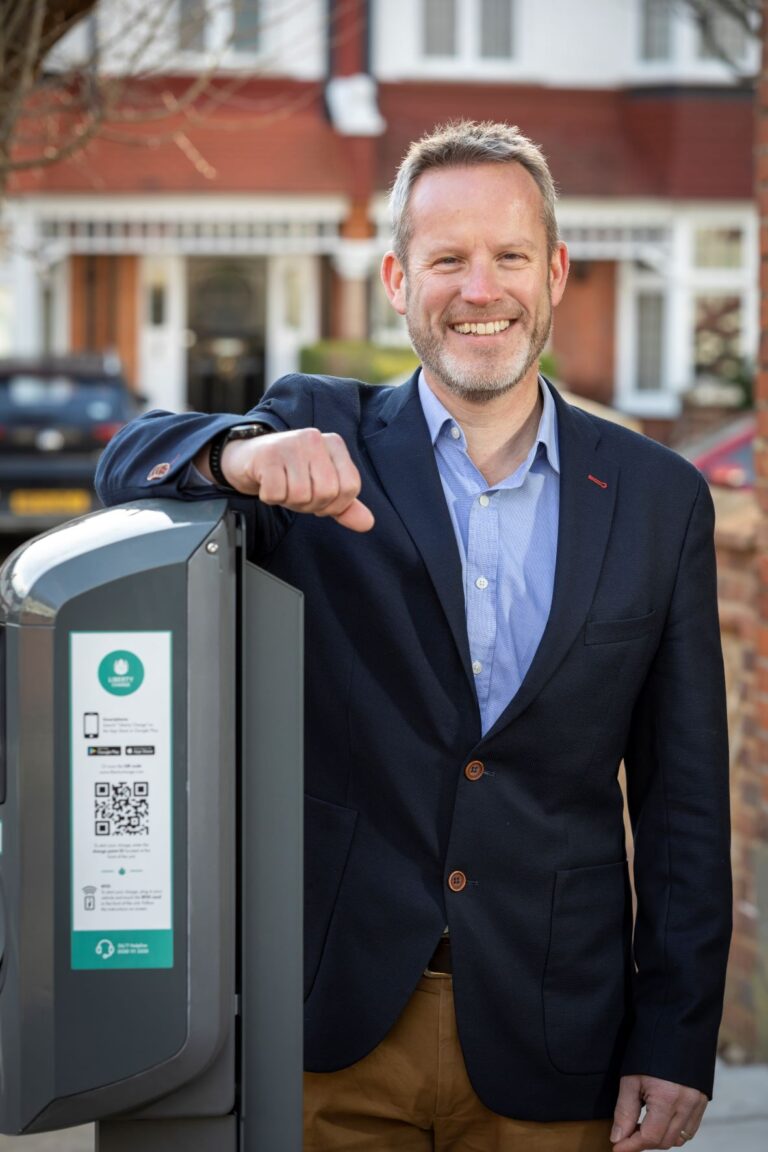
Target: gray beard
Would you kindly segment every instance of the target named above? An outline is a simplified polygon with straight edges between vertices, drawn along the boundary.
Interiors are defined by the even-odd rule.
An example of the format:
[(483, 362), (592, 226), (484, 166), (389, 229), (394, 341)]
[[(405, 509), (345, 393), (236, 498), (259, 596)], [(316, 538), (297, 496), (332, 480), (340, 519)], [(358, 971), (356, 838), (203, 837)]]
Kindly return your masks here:
[(513, 362), (500, 369), (484, 371), (482, 367), (470, 368), (458, 362), (458, 358), (445, 352), (443, 345), (431, 330), (422, 328), (413, 322), (410, 314), (406, 312), (406, 321), (410, 340), (423, 366), (449, 391), (461, 399), (485, 403), (512, 390), (526, 375), (539, 358), (546, 344), (551, 329), (552, 311), (550, 306), (547, 312), (534, 326), (526, 348), (521, 349), (516, 355)]

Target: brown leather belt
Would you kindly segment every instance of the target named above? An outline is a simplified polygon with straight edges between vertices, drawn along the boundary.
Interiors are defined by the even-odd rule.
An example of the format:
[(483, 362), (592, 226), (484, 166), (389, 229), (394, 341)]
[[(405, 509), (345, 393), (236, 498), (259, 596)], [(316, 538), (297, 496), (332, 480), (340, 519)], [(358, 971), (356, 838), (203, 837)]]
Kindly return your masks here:
[(427, 966), (427, 972), (443, 974), (452, 974), (452, 959), (450, 943), (450, 937), (447, 935), (442, 935), (434, 952)]

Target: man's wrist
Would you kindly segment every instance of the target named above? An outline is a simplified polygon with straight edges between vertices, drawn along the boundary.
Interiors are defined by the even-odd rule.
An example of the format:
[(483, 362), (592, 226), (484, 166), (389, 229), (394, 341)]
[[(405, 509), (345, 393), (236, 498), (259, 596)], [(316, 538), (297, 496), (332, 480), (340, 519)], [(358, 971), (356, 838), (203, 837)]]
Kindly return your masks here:
[(210, 442), (208, 454), (208, 467), (212, 478), (216, 486), (226, 491), (233, 492), (238, 491), (227, 481), (222, 468), (222, 457), (225, 446), (234, 440), (252, 439), (273, 432), (272, 428), (260, 423), (244, 423), (227, 428), (221, 432)]

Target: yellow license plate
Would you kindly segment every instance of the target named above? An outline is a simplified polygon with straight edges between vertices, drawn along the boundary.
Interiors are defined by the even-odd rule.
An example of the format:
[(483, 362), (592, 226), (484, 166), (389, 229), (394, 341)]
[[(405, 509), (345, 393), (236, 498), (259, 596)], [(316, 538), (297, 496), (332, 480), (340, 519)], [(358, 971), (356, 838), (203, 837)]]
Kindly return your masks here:
[(21, 490), (11, 491), (9, 498), (9, 507), (14, 515), (74, 515), (88, 512), (91, 508), (91, 494), (87, 490), (45, 489)]

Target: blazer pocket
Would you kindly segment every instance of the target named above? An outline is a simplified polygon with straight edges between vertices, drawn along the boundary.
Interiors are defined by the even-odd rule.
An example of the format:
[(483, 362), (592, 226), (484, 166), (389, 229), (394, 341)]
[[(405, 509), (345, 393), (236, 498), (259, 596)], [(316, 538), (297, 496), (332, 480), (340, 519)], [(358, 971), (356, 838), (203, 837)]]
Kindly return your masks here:
[(305, 795), (304, 818), (304, 997), (308, 996), (316, 977), (352, 842), (358, 814), (356, 810), (346, 808)]
[(557, 872), (554, 887), (549, 946), (543, 981), (543, 1001), (545, 1036), (550, 1061), (558, 1071), (568, 1074), (598, 1074), (609, 1069), (618, 1056), (626, 1031), (630, 1001), (631, 897), (626, 860), (618, 863)]
[(587, 621), (585, 635), (585, 645), (605, 644), (631, 640), (645, 636), (652, 630), (657, 611), (653, 610), (642, 616), (629, 618), (599, 621)]

